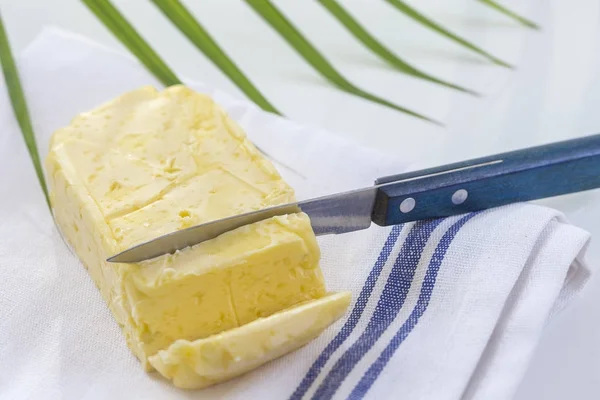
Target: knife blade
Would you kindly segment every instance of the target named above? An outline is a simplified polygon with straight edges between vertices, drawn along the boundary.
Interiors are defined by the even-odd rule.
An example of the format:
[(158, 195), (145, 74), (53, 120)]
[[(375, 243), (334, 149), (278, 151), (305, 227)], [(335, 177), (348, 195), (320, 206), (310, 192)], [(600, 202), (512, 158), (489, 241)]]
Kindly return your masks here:
[(348, 232), (368, 228), (371, 223), (371, 213), (375, 199), (376, 189), (372, 187), (340, 194), (321, 197), (304, 201), (276, 206), (201, 224), (171, 233), (133, 247), (108, 259), (108, 261), (126, 263), (138, 262), (182, 249), (214, 238), (228, 231), (272, 217), (301, 212), (308, 214), (314, 233), (320, 235)]
[(298, 202), (275, 206), (206, 223), (170, 233), (132, 247), (109, 258), (109, 262), (130, 263), (139, 262), (183, 249), (214, 238), (231, 230), (276, 216), (299, 212), (304, 212), (309, 216), (315, 235), (338, 234), (369, 228), (372, 221), (381, 226), (385, 226), (425, 219), (446, 217), (500, 206), (513, 203), (538, 199), (593, 189), (600, 187), (600, 134), (505, 153), (418, 171), (380, 178), (370, 187)]

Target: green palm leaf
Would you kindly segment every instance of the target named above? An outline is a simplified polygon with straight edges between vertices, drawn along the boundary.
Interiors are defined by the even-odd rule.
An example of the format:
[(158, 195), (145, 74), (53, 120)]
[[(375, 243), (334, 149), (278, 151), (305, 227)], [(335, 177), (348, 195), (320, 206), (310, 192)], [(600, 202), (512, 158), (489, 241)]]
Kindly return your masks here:
[(48, 193), (33, 129), (25, 97), (21, 85), (17, 69), (11, 50), (7, 35), (0, 14), (0, 61), (12, 106), (15, 115), (19, 125), (37, 176), (47, 202), (50, 207), (50, 203)]
[(517, 21), (523, 25), (533, 29), (540, 29), (539, 25), (528, 19), (519, 15), (496, 2), (492, 0), (478, 0), (482, 3), (491, 7), (496, 10)]
[(335, 0), (319, 0), (318, 2), (328, 10), (349, 32), (369, 49), (394, 67), (403, 72), (412, 76), (432, 82), (467, 93), (477, 94), (473, 91), (462, 87), (442, 80), (425, 73), (412, 66), (397, 56), (382, 44), (378, 40), (359, 24), (357, 20), (350, 14)]
[(437, 23), (425, 16), (401, 0), (385, 0), (391, 5), (406, 15), (423, 25), (437, 32), (455, 42), (486, 58), (494, 63), (505, 67), (512, 68), (512, 66), (482, 49), (442, 27)]
[(421, 119), (438, 124), (440, 123), (427, 117), (369, 93), (357, 87), (340, 74), (331, 64), (285, 17), (276, 7), (267, 0), (247, 0), (247, 2), (266, 22), (280, 34), (285, 41), (289, 44), (316, 70), (326, 79), (342, 90), (346, 92)]
[(151, 73), (166, 86), (169, 86), (182, 83), (177, 76), (120, 13), (108, 0), (82, 0), (86, 5), (104, 24), (139, 60)]
[(253, 101), (264, 110), (278, 114), (280, 114), (277, 110), (262, 94), (227, 55), (210, 35), (184, 6), (179, 0), (151, 0), (162, 11), (165, 16), (185, 34), (188, 39), (224, 73)]

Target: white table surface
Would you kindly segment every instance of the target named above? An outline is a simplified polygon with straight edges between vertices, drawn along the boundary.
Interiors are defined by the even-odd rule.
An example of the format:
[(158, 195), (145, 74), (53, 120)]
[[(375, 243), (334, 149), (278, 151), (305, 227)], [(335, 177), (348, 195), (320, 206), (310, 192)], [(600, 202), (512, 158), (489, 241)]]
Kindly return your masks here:
[[(534, 19), (544, 27), (541, 32), (527, 30), (472, 0), (421, 0), (413, 2), (432, 17), (517, 66), (513, 71), (492, 66), (395, 12), (382, 0), (347, 0), (343, 2), (374, 33), (398, 54), (427, 71), (478, 90), (484, 95), (480, 98), (467, 96), (404, 76), (385, 65), (358, 44), (315, 2), (280, 0), (276, 3), (349, 79), (366, 89), (444, 122), (444, 129), (339, 92), (327, 84), (278, 37), (240, 0), (204, 0), (186, 3), (270, 100), (287, 116), (310, 125), (320, 126), (362, 144), (424, 166), (430, 166), (583, 135), (600, 132), (600, 2), (596, 0), (506, 0), (502, 2)], [(596, 399), (600, 390), (600, 282), (594, 276), (583, 295), (548, 325), (518, 392), (516, 399)], [(83, 34), (108, 46), (123, 50), (122, 46), (92, 15), (82, 3), (69, 0), (0, 0), (0, 7), (14, 50), (18, 53), (48, 24)], [(209, 82), (233, 93), (240, 92), (172, 26), (149, 2), (141, 0), (117, 0), (116, 4), (168, 63), (183, 76)], [(593, 240), (588, 252), (588, 261), (593, 268), (600, 264), (600, 192), (594, 191), (540, 202), (563, 211), (573, 223), (591, 232)]]

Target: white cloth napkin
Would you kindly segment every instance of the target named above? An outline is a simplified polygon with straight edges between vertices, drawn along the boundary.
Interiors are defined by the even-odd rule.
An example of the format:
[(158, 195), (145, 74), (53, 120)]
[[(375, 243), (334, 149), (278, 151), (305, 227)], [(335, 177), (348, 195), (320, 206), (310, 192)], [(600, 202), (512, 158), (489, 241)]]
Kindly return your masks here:
[[(174, 399), (178, 398), (277, 399), (361, 399), (509, 399), (523, 375), (541, 332), (550, 317), (582, 289), (590, 273), (582, 260), (589, 234), (571, 225), (556, 211), (524, 203), (486, 212), (389, 228), (374, 227), (366, 231), (318, 238), (323, 251), (322, 268), (330, 290), (353, 290), (353, 302), (347, 315), (306, 346), (233, 381), (193, 393), (174, 388), (156, 374), (145, 374), (126, 346), (123, 337), (84, 268), (61, 240), (47, 209), (2, 84), (0, 89), (0, 272), (0, 399)], [(41, 152), (44, 157), (51, 132), (68, 123), (74, 115), (133, 88), (157, 82), (131, 58), (71, 34), (52, 29), (42, 33), (18, 60)], [(247, 131), (251, 139), (271, 156), (301, 198), (369, 185), (378, 176), (399, 172), (406, 167), (401, 162), (361, 149), (321, 130), (309, 128), (263, 112), (208, 85), (189, 82), (190, 86), (214, 96)]]

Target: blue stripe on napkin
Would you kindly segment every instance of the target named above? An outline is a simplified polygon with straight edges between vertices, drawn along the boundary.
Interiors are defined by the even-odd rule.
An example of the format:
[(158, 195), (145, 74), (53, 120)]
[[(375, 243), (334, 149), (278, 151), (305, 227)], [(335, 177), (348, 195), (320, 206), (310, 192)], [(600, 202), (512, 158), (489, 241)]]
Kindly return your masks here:
[(454, 238), (462, 226), (469, 220), (477, 214), (473, 213), (465, 216), (452, 225), (444, 235), (437, 246), (430, 262), (424, 279), (422, 285), (418, 301), (410, 315), (377, 359), (370, 367), (350, 394), (347, 400), (357, 400), (362, 399), (378, 377), (382, 370), (398, 348), (411, 332), (427, 309), (436, 281), (438, 272), (447, 251)]
[(328, 345), (313, 364), (293, 394), (291, 395), (290, 400), (297, 400), (301, 399), (317, 377), (324, 366), (330, 357), (349, 336), (357, 324), (367, 304), (376, 282), (393, 249), (402, 229), (403, 225), (399, 225), (393, 227), (364, 285), (353, 309), (348, 319), (336, 336)]
[(312, 399), (326, 400), (332, 397), (348, 374), (352, 371), (355, 366), (372, 347), (393, 321), (402, 307), (406, 298), (423, 251), (433, 231), (444, 220), (422, 221), (415, 223), (407, 237), (395, 262), (373, 314), (365, 330), (356, 341), (346, 351), (338, 360), (318, 388)]

